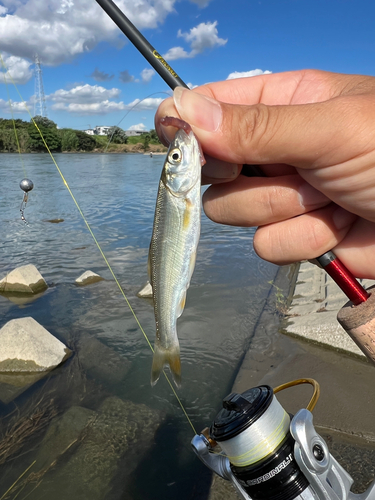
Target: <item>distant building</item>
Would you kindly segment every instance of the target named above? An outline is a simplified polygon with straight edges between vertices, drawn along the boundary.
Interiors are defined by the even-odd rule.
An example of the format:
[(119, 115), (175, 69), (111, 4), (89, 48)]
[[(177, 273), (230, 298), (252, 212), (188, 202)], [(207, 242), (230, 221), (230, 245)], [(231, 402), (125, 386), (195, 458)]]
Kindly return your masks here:
[[(106, 136), (108, 131), (111, 127), (109, 126), (96, 126), (96, 127), (92, 129), (88, 129), (84, 130), (85, 133), (89, 135), (93, 135)], [(128, 137), (139, 136), (146, 132), (147, 131), (141, 130), (126, 130), (125, 133)]]
[(95, 135), (106, 136), (108, 131), (111, 127), (109, 126), (97, 126), (94, 128), (85, 130), (83, 131), (89, 135)]
[(128, 137), (135, 136), (139, 136), (146, 132), (143, 130), (126, 130), (125, 132)]

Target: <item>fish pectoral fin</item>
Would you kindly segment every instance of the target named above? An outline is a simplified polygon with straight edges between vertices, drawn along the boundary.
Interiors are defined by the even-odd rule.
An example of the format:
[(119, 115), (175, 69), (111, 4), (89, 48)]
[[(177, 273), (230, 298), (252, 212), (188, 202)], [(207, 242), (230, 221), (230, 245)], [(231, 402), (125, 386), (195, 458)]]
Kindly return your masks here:
[(176, 386), (180, 388), (181, 382), (181, 370), (180, 351), (178, 345), (171, 347), (173, 348), (165, 349), (156, 344), (155, 345), (153, 360), (151, 374), (151, 385), (154, 386), (160, 378), (160, 375), (163, 370), (165, 366), (169, 366), (172, 373), (173, 380)]
[(152, 298), (153, 296), (153, 292), (152, 287), (149, 281), (147, 281), (145, 285), (137, 292), (137, 296), (140, 298)]
[(192, 252), (192, 253), (190, 257), (189, 268), (189, 285), (190, 283), (190, 282), (192, 275), (194, 271), (196, 261), (196, 257), (197, 253), (196, 251)]
[(176, 317), (179, 318), (182, 314), (183, 311), (185, 307), (186, 301), (186, 291), (185, 291), (180, 301), (180, 302), (177, 307), (176, 313)]

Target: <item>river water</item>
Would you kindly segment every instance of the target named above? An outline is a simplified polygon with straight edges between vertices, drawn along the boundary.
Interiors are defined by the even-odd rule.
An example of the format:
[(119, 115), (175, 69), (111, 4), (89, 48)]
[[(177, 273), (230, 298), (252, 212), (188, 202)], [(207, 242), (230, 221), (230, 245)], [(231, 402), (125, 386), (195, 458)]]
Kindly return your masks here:
[[(74, 499), (150, 499), (155, 500), (207, 498), (210, 475), (189, 449), (193, 431), (164, 376), (153, 389), (149, 383), (152, 353), (54, 164), (47, 154), (19, 155), (1, 154), (0, 162), (0, 278), (17, 266), (33, 263), (37, 267), (49, 285), (48, 290), (33, 301), (25, 303), (0, 296), (0, 327), (11, 319), (31, 316), (69, 347), (75, 353), (66, 363), (10, 401), (0, 402), (0, 414), (3, 419), (2, 434), (19, 418), (53, 398), (54, 408), (43, 426), (37, 427), (9, 455), (1, 466), (0, 497), (40, 454), (52, 453), (46, 472), (25, 483), (31, 469), (5, 498), (34, 499), (67, 497), (75, 487)], [(202, 214), (202, 231), (195, 270), (187, 297), (186, 308), (178, 324), (182, 365), (182, 387), (176, 392), (197, 431), (210, 424), (231, 386), (269, 292), (277, 267), (259, 260), (252, 249), (253, 229), (222, 226), (213, 223)], [(150, 301), (136, 297), (136, 293), (147, 278), (147, 256), (158, 184), (164, 156), (91, 154), (56, 154), (56, 161), (88, 222), (151, 343), (154, 337), (154, 317)], [(114, 453), (109, 456), (105, 438), (96, 458), (93, 446), (86, 446), (84, 436), (68, 449), (60, 449), (57, 462), (53, 463), (53, 448), (58, 448), (59, 422), (72, 407), (104, 419)], [(34, 182), (25, 213), (29, 226), (21, 222), (19, 210), (22, 198), (19, 181), (26, 176)], [(105, 280), (86, 287), (75, 287), (74, 280), (88, 269), (100, 274)], [(101, 407), (106, 401), (116, 406), (107, 419)], [(127, 418), (134, 426), (123, 437), (121, 425)], [(117, 425), (120, 444), (110, 436)], [(45, 441), (48, 431), (58, 441)], [(143, 426), (148, 440), (141, 440)], [(77, 458), (83, 449), (84, 461)], [(58, 223), (49, 222), (57, 219), (64, 219)]]

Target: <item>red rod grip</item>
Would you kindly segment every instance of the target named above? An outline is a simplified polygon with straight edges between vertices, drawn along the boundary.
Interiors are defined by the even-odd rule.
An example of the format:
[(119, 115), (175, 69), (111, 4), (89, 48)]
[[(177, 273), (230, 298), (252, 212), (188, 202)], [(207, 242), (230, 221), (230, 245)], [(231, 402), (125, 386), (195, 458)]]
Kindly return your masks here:
[(352, 302), (355, 305), (365, 302), (370, 296), (370, 295), (362, 286), (340, 260), (336, 257), (335, 259), (323, 266), (325, 270), (332, 278)]

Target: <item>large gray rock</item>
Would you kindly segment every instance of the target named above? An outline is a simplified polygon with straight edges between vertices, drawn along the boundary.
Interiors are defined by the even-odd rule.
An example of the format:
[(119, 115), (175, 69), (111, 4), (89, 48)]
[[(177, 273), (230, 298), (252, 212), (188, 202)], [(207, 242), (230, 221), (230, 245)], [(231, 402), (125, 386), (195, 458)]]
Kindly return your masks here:
[(11, 372), (15, 373), (34, 372), (43, 372), (51, 370), (61, 363), (70, 356), (71, 352), (66, 346), (51, 334), (47, 330), (31, 317), (11, 320), (2, 327), (0, 331), (0, 372)]
[(43, 277), (35, 266), (30, 264), (16, 268), (12, 271), (0, 281), (0, 293), (23, 293), (34, 294), (43, 291), (48, 288), (47, 284)]

